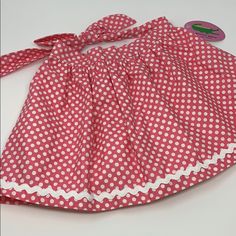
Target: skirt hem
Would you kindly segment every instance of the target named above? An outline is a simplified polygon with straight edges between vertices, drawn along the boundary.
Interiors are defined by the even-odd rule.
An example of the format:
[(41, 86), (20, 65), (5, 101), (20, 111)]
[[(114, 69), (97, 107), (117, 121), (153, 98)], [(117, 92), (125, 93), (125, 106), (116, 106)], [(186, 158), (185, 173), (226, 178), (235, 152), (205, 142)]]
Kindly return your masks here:
[(134, 205), (143, 205), (168, 196), (179, 192), (213, 177), (234, 165), (236, 162), (236, 153), (235, 144), (229, 144), (229, 149), (222, 149), (220, 154), (215, 154), (214, 158), (207, 160), (207, 165), (202, 163), (193, 167), (184, 174), (180, 175), (175, 180), (174, 178), (161, 182), (155, 187), (148, 186), (150, 188), (145, 191), (141, 191), (137, 188), (135, 192), (128, 192), (117, 195), (113, 194), (112, 198), (105, 197), (100, 201), (93, 199), (88, 200), (85, 196), (78, 199), (72, 196), (66, 199), (61, 194), (56, 197), (51, 194), (47, 194), (43, 196), (38, 192), (30, 192), (24, 189), (11, 188), (6, 188), (1, 184), (2, 197), (0, 197), (0, 204), (16, 204), (20, 205), (24, 204), (45, 206), (52, 207), (82, 211), (93, 212), (107, 211)]

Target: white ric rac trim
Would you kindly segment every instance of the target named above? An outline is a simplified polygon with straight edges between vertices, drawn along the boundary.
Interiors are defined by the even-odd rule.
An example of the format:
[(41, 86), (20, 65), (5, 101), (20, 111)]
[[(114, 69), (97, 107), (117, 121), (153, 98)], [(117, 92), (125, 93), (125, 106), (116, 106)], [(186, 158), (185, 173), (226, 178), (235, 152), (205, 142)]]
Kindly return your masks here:
[(189, 176), (191, 172), (199, 172), (201, 168), (207, 169), (210, 164), (216, 164), (219, 159), (223, 159), (227, 153), (233, 153), (235, 146), (236, 148), (236, 143), (229, 143), (227, 149), (221, 149), (220, 153), (218, 154), (215, 153), (211, 159), (204, 160), (203, 163), (198, 162), (195, 166), (190, 165), (184, 170), (179, 170), (174, 174), (168, 174), (163, 178), (159, 178), (154, 182), (148, 182), (143, 186), (136, 186), (133, 188), (126, 186), (121, 190), (116, 189), (111, 192), (102, 192), (99, 194), (89, 193), (86, 191), (79, 192), (73, 191), (66, 192), (63, 190), (53, 190), (50, 186), (46, 188), (42, 188), (38, 186), (34, 186), (32, 187), (27, 184), (19, 184), (15, 182), (8, 182), (1, 178), (1, 188), (6, 189), (13, 189), (19, 192), (23, 190), (30, 194), (37, 192), (41, 196), (45, 196), (49, 194), (53, 197), (57, 198), (61, 196), (65, 199), (68, 199), (72, 197), (76, 200), (82, 199), (83, 198), (87, 198), (89, 201), (96, 200), (99, 202), (102, 202), (104, 198), (110, 199), (110, 200), (117, 196), (122, 197), (129, 193), (130, 194), (135, 195), (139, 192), (146, 193), (151, 189), (156, 189), (162, 184), (168, 184), (172, 180), (178, 180), (182, 176)]

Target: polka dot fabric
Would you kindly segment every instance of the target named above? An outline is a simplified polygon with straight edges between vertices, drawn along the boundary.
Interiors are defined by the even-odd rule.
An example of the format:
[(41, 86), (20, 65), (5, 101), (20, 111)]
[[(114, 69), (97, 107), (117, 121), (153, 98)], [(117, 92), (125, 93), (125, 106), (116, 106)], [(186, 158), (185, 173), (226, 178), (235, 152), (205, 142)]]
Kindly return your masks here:
[[(208, 43), (182, 27), (175, 27), (163, 16), (136, 27), (129, 28), (137, 21), (123, 14), (117, 14), (104, 17), (91, 25), (79, 35), (69, 33), (47, 36), (33, 41), (39, 45), (49, 49), (27, 49), (1, 56), (1, 76), (5, 76), (34, 61), (47, 57), (36, 72), (29, 86), (29, 92), (19, 116), (2, 152), (1, 179), (1, 204), (17, 204), (36, 205), (92, 212), (106, 211), (135, 205), (146, 204), (181, 191), (215, 176), (236, 163), (236, 130), (235, 105), (236, 57)], [(131, 42), (118, 47), (113, 45), (109, 47), (96, 46), (85, 52), (81, 50), (88, 45), (104, 42), (116, 41), (134, 38)]]

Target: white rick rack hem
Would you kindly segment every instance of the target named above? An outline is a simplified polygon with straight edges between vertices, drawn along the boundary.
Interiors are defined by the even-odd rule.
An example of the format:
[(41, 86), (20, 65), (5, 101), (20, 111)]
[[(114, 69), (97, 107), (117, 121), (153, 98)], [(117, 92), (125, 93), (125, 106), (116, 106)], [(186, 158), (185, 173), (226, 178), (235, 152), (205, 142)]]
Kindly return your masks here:
[(46, 188), (42, 188), (38, 186), (34, 186), (32, 187), (27, 184), (19, 184), (15, 182), (8, 182), (1, 178), (1, 188), (6, 189), (13, 189), (19, 192), (23, 190), (30, 194), (36, 192), (40, 194), (40, 196), (45, 196), (49, 194), (53, 197), (57, 198), (61, 195), (64, 199), (68, 199), (72, 197), (76, 200), (83, 199), (81, 198), (86, 198), (90, 201), (94, 199), (98, 201), (98, 202), (102, 202), (104, 198), (112, 199), (116, 196), (124, 197), (127, 193), (134, 195), (139, 192), (146, 193), (151, 189), (157, 189), (160, 184), (168, 184), (172, 180), (178, 180), (182, 175), (188, 176), (192, 172), (199, 172), (201, 168), (207, 169), (210, 164), (216, 164), (219, 159), (224, 159), (227, 153), (233, 153), (235, 146), (236, 148), (236, 143), (229, 143), (227, 149), (221, 149), (220, 153), (218, 154), (215, 153), (211, 159), (207, 159), (202, 163), (198, 162), (195, 166), (190, 165), (184, 170), (179, 170), (174, 174), (169, 174), (165, 176), (167, 177), (162, 178), (158, 178), (154, 183), (148, 182), (143, 186), (136, 186), (133, 188), (126, 186), (121, 190), (116, 189), (111, 192), (103, 192), (98, 195), (93, 193), (88, 193), (87, 191), (83, 191), (79, 193), (75, 191), (66, 192), (63, 190), (53, 190), (50, 186)]

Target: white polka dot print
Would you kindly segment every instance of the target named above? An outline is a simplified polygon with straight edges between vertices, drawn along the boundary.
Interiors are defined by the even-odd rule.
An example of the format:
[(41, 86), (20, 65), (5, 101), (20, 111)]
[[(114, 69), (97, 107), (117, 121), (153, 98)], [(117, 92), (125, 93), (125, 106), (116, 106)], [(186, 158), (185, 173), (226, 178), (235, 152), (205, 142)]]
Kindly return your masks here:
[[(136, 27), (130, 28), (137, 21), (123, 14), (108, 15), (90, 26), (79, 35), (71, 33), (55, 34), (41, 38), (34, 41), (37, 45), (49, 47), (45, 49), (31, 48), (1, 56), (1, 77), (5, 76), (37, 60), (46, 57), (32, 79), (24, 105), (2, 153), (1, 180), (1, 203), (35, 205), (92, 212), (106, 211), (135, 205), (146, 204), (181, 191), (215, 176), (236, 163), (236, 136), (235, 101), (236, 57), (204, 41), (182, 27), (175, 27), (163, 16)], [(132, 42), (119, 46), (102, 47), (95, 46), (86, 52), (81, 51), (87, 46), (101, 42), (117, 41), (134, 38)]]

